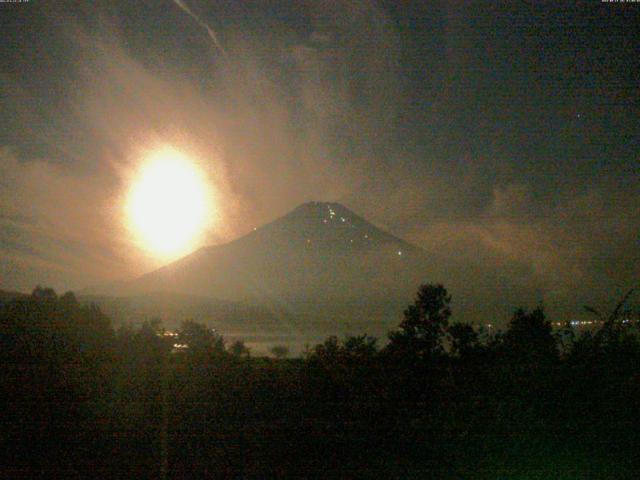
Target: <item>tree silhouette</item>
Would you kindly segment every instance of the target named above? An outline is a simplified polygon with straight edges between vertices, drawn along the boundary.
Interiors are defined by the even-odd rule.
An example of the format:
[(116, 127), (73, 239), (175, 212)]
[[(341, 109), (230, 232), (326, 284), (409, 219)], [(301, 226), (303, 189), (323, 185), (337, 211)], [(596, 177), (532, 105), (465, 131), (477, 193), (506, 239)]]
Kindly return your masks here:
[(615, 349), (625, 338), (631, 322), (632, 310), (628, 307), (628, 302), (636, 289), (629, 289), (617, 303), (610, 313), (606, 314), (595, 308), (590, 306), (583, 306), (586, 311), (596, 316), (602, 325), (593, 338), (593, 347), (597, 349)]
[(249, 349), (242, 340), (236, 340), (229, 348), (229, 350), (232, 355), (239, 358), (244, 357), (250, 357), (250, 351)]
[(309, 351), (306, 358), (312, 363), (324, 365), (327, 368), (332, 368), (337, 365), (358, 364), (358, 363), (365, 364), (375, 357), (377, 353), (376, 338), (365, 334), (358, 336), (347, 336), (344, 341), (340, 341), (337, 336), (329, 336), (323, 343), (318, 344)]
[(289, 349), (287, 346), (281, 345), (276, 345), (270, 349), (270, 352), (278, 359), (282, 359), (286, 358), (289, 354)]
[[(469, 324), (448, 324), (450, 297), (441, 286), (422, 286), (414, 304), (408, 307), (392, 348), (402, 347), (408, 357), (397, 357), (377, 351), (375, 338), (365, 335), (330, 338), (310, 349), (304, 361), (266, 361), (260, 358), (233, 359), (246, 354), (246, 346), (239, 340), (225, 350), (221, 336), (207, 326), (191, 321), (183, 322), (178, 338), (166, 335), (158, 319), (120, 328), (115, 336), (108, 319), (94, 306), (83, 306), (71, 292), (58, 297), (53, 290), (39, 287), (33, 293), (0, 304), (0, 384), (5, 395), (0, 395), (1, 438), (0, 478), (29, 478), (92, 477), (123, 478), (198, 478), (259, 476), (331, 476), (375, 470), (382, 477), (403, 476), (407, 464), (415, 467), (415, 477), (442, 478), (442, 469), (433, 465), (446, 465), (454, 479), (485, 461), (487, 479), (502, 474), (491, 469), (492, 458), (509, 461), (518, 477), (532, 473), (575, 475), (575, 457), (595, 458), (585, 473), (607, 469), (601, 477), (635, 478), (638, 463), (626, 462), (640, 447), (636, 429), (640, 390), (640, 346), (634, 321), (626, 322), (628, 309), (621, 307), (602, 317), (622, 332), (615, 342), (598, 342), (599, 332), (578, 333), (561, 358), (542, 308), (515, 311), (506, 332), (486, 339)], [(171, 355), (174, 342), (190, 344), (185, 354)], [(285, 358), (289, 348), (281, 344), (270, 351), (279, 358)], [(575, 431), (584, 432), (584, 446), (575, 444)], [(449, 344), (452, 355), (436, 356)]]
[(393, 353), (402, 353), (417, 356), (421, 358), (428, 358), (442, 353), (442, 339), (445, 333), (451, 313), (450, 305), (451, 297), (443, 285), (426, 284), (420, 286), (413, 304), (404, 311), (404, 319), (399, 326), (399, 330), (391, 332), (389, 336), (390, 342), (387, 349)]
[(348, 336), (343, 343), (344, 347), (344, 351), (347, 356), (357, 359), (369, 359), (375, 356), (377, 352), (377, 346), (376, 348), (377, 339), (366, 334), (358, 336)]
[(629, 289), (620, 299), (612, 310), (608, 313), (589, 306), (583, 306), (586, 311), (596, 316), (601, 326), (597, 331), (585, 333), (572, 339), (572, 349), (570, 357), (573, 361), (581, 361), (602, 362), (606, 356), (610, 362), (624, 359), (628, 361), (632, 358), (637, 358), (640, 353), (640, 344), (638, 334), (638, 326), (640, 326), (640, 312), (634, 310), (627, 304), (636, 289)]
[(479, 347), (479, 335), (474, 329), (472, 325), (464, 323), (455, 323), (448, 327), (447, 332), (451, 341), (451, 352), (455, 355), (462, 357), (466, 357), (473, 352)]
[(219, 335), (212, 329), (200, 323), (190, 320), (184, 320), (178, 332), (178, 342), (188, 346), (190, 352), (197, 353), (203, 353), (205, 352), (217, 354), (221, 354), (225, 352), (223, 337)]
[(30, 465), (34, 469), (32, 476), (24, 472), (24, 477), (40, 476), (56, 478), (55, 469), (78, 468), (74, 463), (79, 455), (97, 455), (98, 451), (79, 453), (82, 442), (95, 442), (94, 429), (88, 428), (97, 415), (105, 415), (105, 401), (111, 398), (114, 336), (109, 320), (96, 306), (81, 306), (71, 292), (58, 297), (53, 289), (37, 287), (30, 296), (19, 297), (0, 307), (0, 383), (5, 394), (0, 396), (0, 422), (3, 426), (3, 450), (7, 452), (0, 455), (0, 465)]
[(538, 307), (529, 313), (521, 308), (516, 310), (503, 337), (503, 345), (512, 355), (516, 360), (540, 362), (540, 361), (556, 359), (558, 355), (556, 340), (553, 335), (551, 324), (547, 321), (542, 307)]
[(601, 312), (597, 309), (593, 307), (585, 305), (584, 308), (587, 312), (594, 314), (605, 326), (609, 325), (621, 320), (625, 317), (629, 316), (631, 312), (627, 305), (628, 301), (636, 289), (629, 289), (622, 297), (611, 312), (607, 315)]

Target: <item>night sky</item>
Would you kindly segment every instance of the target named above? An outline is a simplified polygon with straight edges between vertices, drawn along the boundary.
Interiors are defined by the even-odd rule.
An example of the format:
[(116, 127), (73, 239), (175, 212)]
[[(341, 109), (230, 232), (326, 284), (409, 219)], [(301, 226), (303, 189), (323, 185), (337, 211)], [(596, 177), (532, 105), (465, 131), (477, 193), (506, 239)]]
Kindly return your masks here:
[(32, 0), (26, 3), (0, 3), (1, 116), (0, 143), (0, 289), (30, 290), (37, 282), (63, 290), (140, 275), (163, 264), (137, 247), (122, 224), (120, 203), (129, 173), (143, 148), (168, 143), (202, 160), (217, 192), (219, 223), (208, 232), (204, 244), (215, 244), (238, 237), (310, 200), (338, 201), (383, 228), (431, 252), (452, 256), (457, 266), (444, 281), (458, 297), (491, 303), (513, 298), (530, 307), (542, 301), (552, 311), (574, 312), (585, 303), (600, 304), (637, 284), (640, 267), (640, 162), (640, 34), (640, 3), (544, 2), (532, 6), (517, 2), (223, 1), (147, 1), (63, 2)]

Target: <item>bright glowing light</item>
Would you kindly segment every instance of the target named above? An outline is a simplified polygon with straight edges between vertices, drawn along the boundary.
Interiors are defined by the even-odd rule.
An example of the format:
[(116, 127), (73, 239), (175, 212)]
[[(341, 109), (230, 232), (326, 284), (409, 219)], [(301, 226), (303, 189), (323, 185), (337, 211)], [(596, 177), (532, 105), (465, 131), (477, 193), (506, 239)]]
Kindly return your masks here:
[(127, 197), (126, 208), (129, 223), (143, 247), (162, 259), (170, 259), (186, 253), (193, 249), (213, 217), (211, 189), (197, 165), (181, 153), (172, 149), (163, 149), (151, 154), (138, 172)]

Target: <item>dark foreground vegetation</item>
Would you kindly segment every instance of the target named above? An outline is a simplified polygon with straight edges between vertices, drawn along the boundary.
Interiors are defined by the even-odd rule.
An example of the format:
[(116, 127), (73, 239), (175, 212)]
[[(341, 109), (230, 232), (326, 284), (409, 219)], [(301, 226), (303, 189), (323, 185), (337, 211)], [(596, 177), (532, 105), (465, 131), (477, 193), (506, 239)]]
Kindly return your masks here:
[(487, 335), (465, 324), (450, 324), (449, 296), (441, 285), (424, 285), (383, 348), (372, 337), (329, 338), (299, 359), (285, 359), (287, 351), (273, 352), (278, 358), (252, 358), (242, 343), (226, 346), (222, 338), (201, 324), (186, 321), (176, 337), (165, 335), (159, 322), (148, 322), (139, 327), (115, 329), (98, 308), (79, 305), (72, 293), (58, 297), (52, 290), (37, 288), (32, 295), (10, 300), (0, 308), (1, 401), (0, 408), (0, 475), (4, 478), (246, 478), (293, 477), (316, 478), (538, 478), (542, 479), (637, 478), (640, 441), (640, 346), (636, 314), (625, 310), (625, 300), (590, 333), (578, 335), (569, 327), (553, 331), (542, 309), (516, 311), (505, 333)]

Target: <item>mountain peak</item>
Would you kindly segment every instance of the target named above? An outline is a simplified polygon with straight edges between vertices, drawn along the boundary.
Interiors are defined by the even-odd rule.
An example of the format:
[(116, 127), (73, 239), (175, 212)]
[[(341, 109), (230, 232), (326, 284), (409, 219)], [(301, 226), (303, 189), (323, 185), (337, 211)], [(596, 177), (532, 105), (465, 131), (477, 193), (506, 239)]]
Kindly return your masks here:
[(293, 210), (286, 216), (293, 215), (305, 215), (328, 216), (333, 216), (337, 215), (344, 216), (356, 216), (353, 212), (343, 205), (336, 202), (327, 202), (312, 201), (301, 204)]
[(306, 252), (316, 251), (323, 255), (328, 255), (332, 252), (342, 254), (381, 248), (395, 252), (410, 252), (417, 253), (420, 249), (378, 228), (340, 203), (311, 201), (303, 203), (287, 214), (266, 225), (259, 228), (252, 235), (251, 241), (266, 244), (286, 246), (287, 250), (292, 247), (301, 248)]
[(257, 230), (279, 231), (289, 236), (296, 237), (300, 235), (313, 237), (322, 232), (333, 235), (338, 231), (349, 232), (347, 231), (363, 230), (364, 235), (366, 230), (376, 231), (378, 229), (340, 203), (331, 202), (321, 202), (313, 201), (301, 204), (287, 214)]

